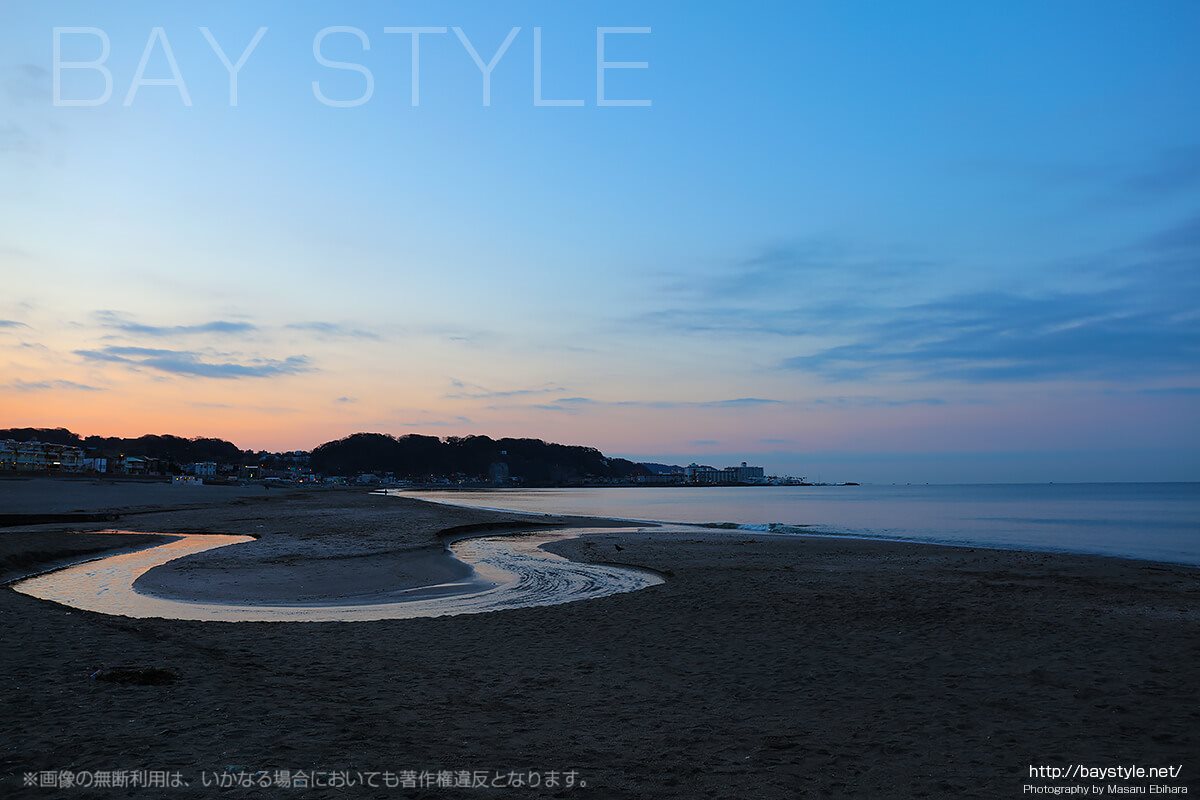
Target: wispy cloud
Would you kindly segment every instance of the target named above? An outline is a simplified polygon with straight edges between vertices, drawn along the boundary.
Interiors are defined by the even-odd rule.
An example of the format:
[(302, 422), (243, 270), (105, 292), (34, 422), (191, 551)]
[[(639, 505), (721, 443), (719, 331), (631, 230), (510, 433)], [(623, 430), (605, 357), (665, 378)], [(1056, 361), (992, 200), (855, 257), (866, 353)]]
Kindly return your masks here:
[(683, 334), (705, 334), (728, 333), (761, 334), (777, 336), (798, 336), (817, 332), (820, 325), (819, 316), (801, 309), (787, 310), (772, 310), (743, 306), (705, 306), (703, 307), (666, 309), (640, 314), (633, 322), (656, 329)]
[(689, 407), (712, 408), (739, 408), (782, 405), (783, 401), (774, 399), (751, 397), (741, 397), (732, 399), (694, 402), (656, 403), (643, 404), (653, 407)]
[(3, 73), (3, 84), (7, 95), (14, 104), (25, 104), (43, 100), (49, 96), (51, 85), (51, 75), (50, 71), (38, 65), (30, 63), (23, 63), (6, 67)]
[(659, 310), (643, 314), (633, 320), (637, 324), (670, 333), (689, 335), (710, 335), (749, 334), (759, 336), (783, 337), (826, 336), (831, 332), (856, 324), (878, 312), (878, 307), (861, 300), (843, 300), (838, 302), (813, 302), (791, 308), (780, 308), (749, 304), (720, 306), (714, 305)]
[(128, 334), (155, 337), (185, 336), (199, 334), (243, 334), (257, 331), (257, 326), (247, 322), (216, 320), (187, 325), (156, 325), (141, 323), (117, 312), (104, 310), (96, 313), (102, 327)]
[(902, 398), (891, 398), (875, 396), (838, 396), (817, 398), (807, 401), (807, 405), (818, 407), (849, 408), (899, 408), (915, 406), (939, 406), (947, 404), (945, 399), (934, 397)]
[(481, 385), (467, 383), (458, 379), (450, 379), (452, 390), (444, 395), (445, 399), (463, 400), (486, 399), (496, 399), (566, 392), (564, 387), (554, 384), (546, 384), (534, 387), (499, 390), (490, 389)]
[[(243, 335), (257, 332), (262, 329), (257, 325), (246, 321), (217, 319), (193, 324), (173, 325), (158, 325), (141, 322), (125, 314), (109, 310), (102, 310), (95, 313), (101, 327), (131, 336), (142, 336), (158, 338), (204, 334), (225, 335)], [(379, 340), (379, 335), (369, 330), (339, 323), (324, 321), (307, 321), (285, 324), (282, 329), (310, 334), (322, 339), (344, 339)]]
[(370, 340), (379, 340), (379, 335), (371, 331), (339, 323), (323, 321), (308, 321), (288, 324), (287, 329), (311, 333), (323, 338), (333, 339), (338, 338), (343, 338)]
[[(31, 261), (36, 260), (34, 254), (24, 248), (18, 247), (5, 243), (0, 243), (0, 256), (10, 259), (18, 259), (26, 261)], [(20, 308), (25, 311), (34, 311), (34, 305), (31, 301), (26, 300), (17, 302), (9, 301), (9, 307), (13, 307)]]
[[(782, 369), (809, 373), (830, 381), (879, 380), (907, 381), (946, 380), (973, 382), (1041, 381), (1061, 378), (1116, 381), (1189, 374), (1200, 359), (1200, 317), (1194, 299), (1200, 291), (1200, 218), (1199, 214), (1124, 247), (1053, 266), (1061, 280), (1044, 280), (1040, 290), (1024, 291), (989, 286), (982, 280), (976, 290), (950, 292), (937, 279), (938, 268), (923, 271), (921, 287), (895, 294), (873, 281), (843, 280), (855, 295), (815, 297), (801, 292), (775, 291), (777, 297), (747, 297), (731, 292), (720, 302), (704, 293), (689, 301), (644, 315), (637, 321), (655, 329), (682, 336), (725, 337), (731, 334), (770, 336), (790, 343), (794, 350), (775, 363)], [(757, 277), (769, 285), (792, 259), (780, 254), (753, 258)]]
[[(1167, 256), (1180, 255), (1200, 256), (1200, 214), (1196, 214), (1180, 221), (1144, 239), (1139, 245), (1139, 249), (1146, 250)], [(1193, 269), (1190, 274), (1196, 275), (1194, 260), (1190, 265)]]
[(20, 380), (16, 380), (3, 386), (6, 390), (18, 392), (67, 391), (96, 392), (104, 390), (102, 388), (67, 380), (48, 380), (28, 382)]
[(0, 329), (26, 328), (30, 327), (27, 324), (19, 321), (6, 319), (0, 319)]
[(15, 153), (26, 154), (36, 152), (36, 147), (33, 136), (23, 127), (14, 123), (0, 125), (0, 153)]
[(242, 362), (205, 360), (207, 356), (191, 351), (115, 346), (94, 350), (77, 350), (76, 354), (89, 361), (124, 364), (132, 368), (143, 368), (180, 376), (224, 379), (257, 378), (297, 374), (311, 371), (312, 367), (307, 356), (291, 356), (281, 360), (257, 358)]
[(335, 399), (335, 403), (340, 404), (354, 404), (358, 402), (357, 398), (348, 396), (342, 396)]
[[(704, 267), (690, 265), (688, 271), (670, 275), (664, 288), (667, 293), (699, 302), (721, 302), (778, 297), (780, 292), (802, 289), (809, 296), (845, 296), (863, 280), (877, 287), (899, 285), (935, 265), (931, 260), (916, 257), (898, 248), (891, 251), (865, 252), (831, 239), (810, 238), (767, 247), (740, 258), (729, 259)], [(847, 275), (855, 275), (856, 281), (846, 282)]]
[(1144, 165), (1124, 176), (1118, 182), (1116, 190), (1118, 195), (1132, 201), (1141, 201), (1148, 198), (1160, 199), (1165, 196), (1200, 187), (1200, 147), (1192, 146), (1166, 149), (1158, 152)]
[(417, 337), (428, 337), (462, 345), (474, 345), (494, 342), (503, 338), (503, 334), (497, 331), (481, 329), (476, 329), (438, 324), (408, 326), (403, 333), (407, 335)]
[(1159, 311), (1129, 309), (1126, 294), (1116, 292), (1027, 296), (1003, 291), (957, 296), (880, 313), (880, 319), (864, 324), (855, 341), (788, 358), (781, 365), (786, 369), (810, 372), (832, 380), (862, 380), (883, 377), (977, 381), (1021, 381), (1068, 377), (1108, 379), (1192, 371), (1200, 356), (1200, 326), (1193, 320), (1177, 320)]
[(1109, 158), (1102, 161), (1060, 161), (1048, 163), (1036, 163), (997, 159), (975, 161), (962, 165), (970, 171), (983, 173), (987, 180), (1015, 180), (1030, 191), (1075, 190), (1093, 212), (1096, 205), (1114, 207), (1157, 202), (1200, 188), (1200, 146), (1171, 146), (1142, 153), (1132, 149), (1126, 159)]
[[(564, 397), (549, 402), (514, 407), (566, 413), (579, 413), (586, 408), (607, 407), (641, 408), (650, 409), (681, 409), (686, 408), (709, 409), (732, 409), (784, 405), (784, 401), (772, 399), (750, 397), (721, 400), (697, 401), (675, 401), (665, 400), (653, 401), (631, 400), (601, 400), (585, 397)], [(515, 406), (492, 406), (493, 409), (511, 408)]]
[(1189, 397), (1200, 396), (1200, 387), (1192, 386), (1180, 386), (1176, 387), (1147, 388), (1138, 390), (1140, 394), (1152, 396), (1166, 396)]
[(824, 336), (832, 325), (855, 321), (871, 311), (872, 298), (897, 293), (948, 268), (943, 264), (901, 248), (866, 251), (832, 240), (810, 239), (760, 249), (745, 256), (691, 268), (671, 277), (663, 291), (671, 306), (634, 314), (628, 322), (659, 331), (689, 335), (740, 334), (779, 337)]

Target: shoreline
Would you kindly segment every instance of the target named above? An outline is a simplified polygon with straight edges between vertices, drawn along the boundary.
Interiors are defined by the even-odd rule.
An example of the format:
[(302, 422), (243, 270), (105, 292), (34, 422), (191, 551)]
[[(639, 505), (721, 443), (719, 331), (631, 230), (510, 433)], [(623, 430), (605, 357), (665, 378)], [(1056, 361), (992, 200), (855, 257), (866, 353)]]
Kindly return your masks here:
[[(855, 541), (884, 544), (914, 545), (922, 548), (993, 552), (997, 554), (1059, 556), (1083, 563), (1091, 560), (1197, 571), (1190, 565), (1089, 553), (1009, 548), (867, 536), (776, 532), (714, 524), (674, 523), (668, 521), (626, 520), (616, 518), (580, 517), (572, 524), (549, 523), (538, 520), (468, 524), (434, 532), (434, 536), (446, 545), (439, 553), (457, 565), (471, 567), (452, 553), (449, 545), (472, 539), (578, 531), (574, 534), (541, 547), (549, 552), (584, 553), (588, 549), (573, 541), (598, 532), (592, 529), (591, 522), (611, 523), (612, 535), (629, 535), (635, 532), (629, 522), (637, 523), (637, 534), (652, 534), (668, 539), (685, 537), (712, 538), (715, 544), (736, 533), (789, 541)], [(158, 540), (88, 551), (87, 557), (62, 559), (40, 565), (35, 572), (15, 575), (0, 573), (0, 588), (12, 588), (20, 582), (77, 566), (154, 549), (179, 537), (218, 536), (225, 534), (152, 532), (106, 529), (66, 533), (68, 544), (74, 537), (103, 536), (119, 541), (142, 537)], [(154, 577), (154, 572), (172, 563), (173, 559), (138, 577), (132, 585), (136, 592), (150, 598), (197, 604), (210, 603), (235, 606), (269, 605), (252, 593), (234, 596), (207, 597), (188, 593), (189, 584), (166, 572)], [(399, 594), (416, 601), (443, 596), (443, 587), (464, 584), (428, 583), (436, 573), (423, 572), (416, 587), (384, 589), (374, 594), (376, 601), (363, 601), (364, 595), (324, 594), (277, 603), (298, 608), (336, 608), (350, 600), (366, 605), (391, 604)], [(603, 563), (640, 571), (666, 578), (672, 574), (637, 564), (605, 559)], [(475, 590), (486, 588), (480, 578), (468, 577)], [(210, 551), (206, 550), (180, 558), (194, 558)], [(431, 502), (413, 497), (416, 502)]]
[[(54, 793), (20, 786), (23, 772), (47, 770), (179, 769), (192, 786), (170, 791), (173, 798), (209, 797), (198, 775), (236, 765), (247, 770), (576, 769), (589, 786), (568, 795), (605, 800), (907, 796), (1019, 797), (1031, 763), (1184, 765), (1182, 784), (1199, 791), (1194, 754), (1200, 750), (1199, 588), (1194, 569), (1119, 559), (718, 530), (605, 531), (547, 545), (546, 550), (578, 562), (631, 564), (667, 575), (657, 587), (580, 602), (447, 617), (331, 624), (221, 623), (117, 617), (74, 609), (0, 590), (0, 618), (19, 657), (0, 660), (0, 713), (20, 735), (0, 749), (0, 795), (43, 800)], [(221, 497), (123, 518), (121, 526), (258, 535), (273, 546), (235, 565), (210, 552), (192, 558), (187, 574), (244, 578), (256, 569), (280, 573), (279, 581), (320, 592), (327, 562), (354, 569), (439, 542), (438, 532), (531, 521), (494, 513), (334, 491)], [(15, 556), (51, 558), (95, 544), (86, 526), (0, 531), (0, 565), (9, 570)], [(104, 666), (170, 670), (176, 680), (165, 686), (120, 686), (89, 678)], [(97, 495), (106, 504), (144, 507), (148, 496), (136, 491)], [(82, 497), (70, 491), (61, 505), (79, 507)], [(437, 797), (476, 796), (436, 789)], [(62, 486), (41, 487), (52, 500)], [(377, 795), (346, 788), (346, 797)], [(92, 789), (89, 796), (128, 796)]]
[[(808, 537), (816, 539), (841, 539), (888, 542), (939, 547), (974, 549), (1019, 553), (1033, 553), (1100, 558), (1185, 568), (1200, 571), (1200, 562), (1166, 560), (1127, 554), (1104, 553), (1049, 546), (1020, 546), (1004, 543), (975, 542), (964, 540), (922, 538), (900, 535), (842, 532), (834, 529), (815, 530), (821, 526), (814, 523), (802, 524), (774, 522), (770, 523), (743, 523), (728, 521), (688, 522), (673, 520), (576, 515), (583, 518), (650, 526), (693, 527), (711, 530), (737, 531), (765, 536)], [(540, 512), (533, 512), (497, 506), (482, 506), (450, 502), (421, 496), (410, 499), (462, 509), (511, 514), (538, 516)], [(387, 495), (395, 497), (406, 497), (405, 490), (393, 490), (400, 493)], [(599, 488), (628, 488), (624, 487), (594, 487)]]
[[(362, 580), (361, 572), (339, 570), (343, 561), (372, 560), (375, 568), (392, 566), (401, 560), (409, 570), (408, 576), (395, 584), (382, 586), (365, 596), (385, 596), (413, 592), (413, 597), (424, 598), (423, 589), (435, 589), (455, 580), (472, 580), (469, 567), (451, 554), (450, 544), (465, 539), (508, 534), (517, 535), (551, 529), (606, 527), (639, 527), (686, 530), (694, 535), (734, 536), (738, 534), (772, 538), (820, 541), (855, 541), (1019, 555), (1057, 556), (1072, 559), (1091, 559), (1200, 572), (1200, 565), (1128, 556), (1044, 547), (1017, 547), (999, 544), (908, 538), (901, 536), (816, 531), (802, 525), (713, 522), (702, 523), (586, 515), (564, 515), (498, 507), (471, 505), (408, 495), (404, 490), (372, 491), (342, 488), (315, 490), (316, 495), (387, 498), (457, 510), (471, 518), (483, 514), (489, 518), (430, 530), (428, 543), (384, 552), (354, 549), (317, 555), (337, 565), (340, 574), (327, 579), (337, 586), (352, 578)], [(215, 580), (211, 570), (195, 569), (204, 553), (190, 556), (187, 567), (169, 562), (137, 578), (135, 589), (151, 597), (181, 601), (247, 604), (335, 604), (340, 600), (360, 599), (364, 593), (348, 594), (331, 587), (290, 599), (278, 595), (277, 591), (256, 592), (244, 583), (253, 583), (256, 575), (243, 567), (236, 579), (243, 594), (230, 595), (228, 581)], [(135, 529), (123, 514), (145, 516), (194, 510), (197, 506), (188, 503), (172, 509), (138, 507), (97, 513), (107, 525), (100, 527), (100, 519), (56, 524), (82, 535), (92, 534), (84, 560), (65, 557), (38, 565), (36, 571), (18, 574), (0, 569), (0, 587), (79, 564), (154, 547), (186, 533), (220, 533), (224, 530), (194, 530), (181, 533)], [(106, 546), (96, 536), (143, 537), (158, 539), (142, 545)], [(301, 554), (271, 552), (255, 554), (257, 562), (295, 561)], [(28, 533), (50, 527), (57, 523), (41, 523), (0, 529), (0, 535)], [(222, 559), (220, 567), (237, 567), (236, 557)], [(262, 540), (262, 533), (238, 531), (257, 540)], [(245, 493), (239, 492), (232, 502), (241, 503)], [(291, 491), (306, 496), (314, 489)], [(121, 525), (119, 532), (112, 527), (113, 522)], [(156, 485), (135, 481), (134, 485)], [(276, 496), (288, 493), (277, 489)]]

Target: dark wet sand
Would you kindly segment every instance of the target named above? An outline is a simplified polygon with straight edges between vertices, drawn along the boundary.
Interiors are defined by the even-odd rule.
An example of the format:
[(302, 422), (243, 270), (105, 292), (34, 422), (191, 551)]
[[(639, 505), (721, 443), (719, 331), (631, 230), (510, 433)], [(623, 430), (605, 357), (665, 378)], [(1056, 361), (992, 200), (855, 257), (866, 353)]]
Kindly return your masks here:
[[(213, 797), (199, 785), (201, 770), (579, 770), (585, 790), (237, 790), (236, 796), (357, 797), (583, 796), (600, 798), (1021, 797), (1030, 764), (1184, 765), (1183, 784), (1200, 791), (1200, 583), (1195, 569), (1136, 562), (861, 541), (774, 537), (734, 532), (667, 534), (601, 534), (551, 546), (571, 558), (646, 566), (669, 574), (666, 585), (572, 605), (437, 619), (301, 625), (130, 620), (79, 612), (1, 589), (0, 797), (155, 796), (154, 790), (64, 790), (21, 788), (21, 773), (37, 770), (179, 769), (194, 786), (160, 793), (163, 797)], [(422, 580), (411, 554), (437, 563), (437, 531), (467, 524), (514, 524), (520, 518), (341, 491), (285, 492), (189, 489), (186, 500), (142, 486), (98, 487), (63, 481), (0, 481), (0, 512), (138, 508), (107, 526), (146, 531), (201, 531), (260, 535), (257, 554), (214, 551), (178, 565), (172, 586), (277, 593), (291, 587), (314, 596), (346, 590), (345, 567), (369, 583)], [(7, 579), (52, 562), (129, 544), (114, 537), (69, 535), (62, 524), (0, 531), (0, 568)], [(181, 676), (172, 686), (121, 686), (89, 680), (95, 668), (121, 665), (171, 668)]]

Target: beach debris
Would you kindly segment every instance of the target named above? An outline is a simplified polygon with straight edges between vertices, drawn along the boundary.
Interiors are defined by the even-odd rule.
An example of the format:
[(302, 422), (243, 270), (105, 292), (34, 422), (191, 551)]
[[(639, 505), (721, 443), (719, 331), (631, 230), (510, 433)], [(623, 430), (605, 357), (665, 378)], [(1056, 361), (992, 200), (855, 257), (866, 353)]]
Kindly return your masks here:
[(172, 684), (177, 680), (178, 674), (171, 669), (155, 667), (114, 667), (112, 668), (102, 668), (94, 672), (89, 676), (93, 680), (124, 685), (150, 685), (155, 686)]

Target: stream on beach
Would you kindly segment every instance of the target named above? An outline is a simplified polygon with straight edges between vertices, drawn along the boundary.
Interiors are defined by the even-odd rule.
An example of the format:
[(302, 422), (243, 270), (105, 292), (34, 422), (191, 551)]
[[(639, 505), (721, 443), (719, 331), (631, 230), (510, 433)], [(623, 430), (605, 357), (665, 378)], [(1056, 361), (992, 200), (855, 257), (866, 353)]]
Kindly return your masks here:
[(479, 613), (587, 600), (637, 590), (663, 583), (663, 577), (651, 571), (617, 565), (576, 562), (543, 550), (542, 545), (595, 532), (611, 533), (627, 529), (572, 529), (461, 539), (449, 545), (450, 553), (473, 568), (472, 580), (426, 587), (372, 598), (372, 602), (344, 602), (324, 604), (250, 604), (231, 599), (228, 603), (196, 602), (147, 594), (133, 588), (135, 581), (147, 571), (171, 561), (221, 547), (235, 547), (254, 538), (240, 535), (170, 534), (171, 541), (148, 548), (87, 561), (19, 581), (11, 586), (16, 592), (83, 610), (124, 617), (236, 622), (312, 622), (405, 619)]

